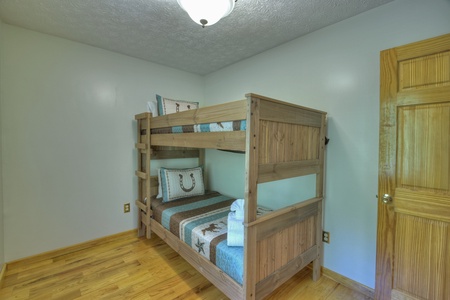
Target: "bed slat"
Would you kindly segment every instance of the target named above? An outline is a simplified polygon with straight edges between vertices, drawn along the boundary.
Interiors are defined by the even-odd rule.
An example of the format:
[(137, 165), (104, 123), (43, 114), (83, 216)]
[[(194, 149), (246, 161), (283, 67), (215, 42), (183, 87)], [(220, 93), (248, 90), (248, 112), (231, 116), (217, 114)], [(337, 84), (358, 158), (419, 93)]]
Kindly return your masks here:
[(245, 151), (245, 131), (231, 131), (229, 132), (204, 132), (194, 133), (172, 134), (158, 134), (152, 135), (152, 145), (166, 146), (179, 147), (194, 146), (199, 148), (220, 149), (239, 151)]
[(318, 209), (318, 205), (316, 201), (315, 203), (308, 204), (308, 206), (293, 210), (287, 213), (268, 219), (263, 222), (256, 225), (257, 229), (257, 240), (259, 241), (265, 239), (267, 236), (272, 235), (283, 230), (283, 229), (293, 225), (302, 221), (312, 216), (317, 215)]
[(147, 174), (143, 172), (139, 171), (135, 171), (135, 175), (140, 178), (142, 179), (146, 179), (147, 178)]
[(308, 175), (312, 174), (316, 174), (320, 172), (320, 164), (319, 160), (306, 160), (304, 161), (292, 162), (288, 163), (268, 164), (264, 164), (259, 166), (259, 183), (269, 182), (277, 180), (285, 179), (294, 177)]

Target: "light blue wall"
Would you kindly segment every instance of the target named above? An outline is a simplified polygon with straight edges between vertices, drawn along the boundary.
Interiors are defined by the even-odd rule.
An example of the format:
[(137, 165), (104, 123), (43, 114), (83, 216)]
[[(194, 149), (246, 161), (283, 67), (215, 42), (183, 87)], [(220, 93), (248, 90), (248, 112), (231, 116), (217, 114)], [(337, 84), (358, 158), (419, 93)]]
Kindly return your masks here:
[[(135, 201), (137, 183), (134, 175), (136, 156), (133, 146), (135, 141), (134, 114), (145, 110), (145, 102), (156, 93), (169, 97), (197, 100), (209, 99), (205, 105), (242, 99), (245, 93), (252, 92), (324, 110), (329, 113), (329, 136), (331, 140), (327, 150), (325, 229), (331, 232), (331, 243), (324, 248), (324, 266), (370, 287), (374, 287), (375, 267), (377, 171), (378, 147), (379, 55), (380, 50), (450, 32), (450, 2), (446, 0), (397, 0), (391, 3), (318, 31), (209, 75), (204, 78), (88, 46), (2, 24), (0, 28), (0, 126), (2, 137), (0, 171), (3, 175), (3, 212), (0, 217), (4, 224), (4, 247), (0, 247), (0, 263), (123, 231), (136, 227), (136, 210), (125, 216), (122, 212), (123, 203)], [(217, 175), (210, 177), (212, 186), (238, 196), (243, 195), (244, 159), (238, 154), (208, 151), (207, 164)], [(286, 184), (278, 191), (272, 187), (259, 193), (268, 196), (266, 201), (287, 201), (290, 193), (297, 197), (297, 186), (305, 198), (310, 181)]]
[(5, 260), (8, 261), (132, 229), (137, 227), (137, 212), (133, 204), (131, 213), (123, 214), (123, 204), (129, 202), (133, 203), (137, 196), (136, 165), (136, 126), (133, 115), (147, 110), (147, 101), (154, 98), (156, 92), (168, 97), (192, 99), (203, 102), (203, 77), (70, 41), (3, 24), (2, 28), (1, 111), (3, 174), (4, 233)]
[[(212, 104), (245, 98), (244, 93), (252, 92), (323, 110), (328, 112), (328, 135), (331, 140), (327, 148), (326, 202), (324, 216), (324, 229), (331, 233), (331, 244), (324, 244), (324, 266), (373, 289), (375, 281), (377, 201), (378, 143), (379, 106), (379, 54), (381, 50), (450, 32), (450, 0), (397, 0), (390, 3), (323, 29), (241, 62), (207, 76), (205, 83), (205, 98)], [(228, 153), (231, 160), (218, 165), (211, 163), (212, 173), (221, 175), (212, 177), (210, 181), (213, 187), (220, 188), (225, 185), (226, 189), (237, 196), (243, 195), (244, 166), (242, 157)], [(293, 185), (292, 196), (286, 195), (285, 186), (278, 190), (271, 188), (270, 201), (285, 201), (297, 193), (304, 193), (305, 187)], [(208, 151), (208, 162), (220, 158), (218, 151)], [(239, 178), (238, 182), (227, 180), (230, 176)]]

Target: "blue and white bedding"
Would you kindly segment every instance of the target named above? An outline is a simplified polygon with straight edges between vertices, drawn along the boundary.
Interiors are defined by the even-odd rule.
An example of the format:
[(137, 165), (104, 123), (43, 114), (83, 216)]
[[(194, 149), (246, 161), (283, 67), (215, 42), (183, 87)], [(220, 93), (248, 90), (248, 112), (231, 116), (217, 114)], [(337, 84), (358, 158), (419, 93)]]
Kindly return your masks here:
[(235, 199), (220, 194), (216, 192), (207, 192), (205, 195), (190, 197), (163, 203), (161, 199), (152, 200), (153, 218), (164, 227), (218, 267), (241, 285), (243, 281), (243, 247), (231, 247), (227, 246), (227, 218), (230, 211), (230, 207)]

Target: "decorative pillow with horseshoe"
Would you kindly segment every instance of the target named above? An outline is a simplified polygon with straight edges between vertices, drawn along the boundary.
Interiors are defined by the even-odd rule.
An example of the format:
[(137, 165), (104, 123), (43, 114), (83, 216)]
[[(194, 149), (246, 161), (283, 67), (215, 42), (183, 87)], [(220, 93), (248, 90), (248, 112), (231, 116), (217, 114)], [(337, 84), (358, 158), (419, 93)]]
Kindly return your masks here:
[(159, 95), (156, 95), (158, 111), (159, 115), (164, 115), (193, 109), (197, 109), (199, 107), (199, 103), (197, 102), (188, 101), (182, 100), (176, 100), (165, 98)]
[(163, 202), (167, 202), (178, 199), (186, 197), (201, 195), (205, 193), (202, 168), (200, 166), (195, 168), (179, 169), (175, 169), (161, 168), (160, 171), (161, 182)]

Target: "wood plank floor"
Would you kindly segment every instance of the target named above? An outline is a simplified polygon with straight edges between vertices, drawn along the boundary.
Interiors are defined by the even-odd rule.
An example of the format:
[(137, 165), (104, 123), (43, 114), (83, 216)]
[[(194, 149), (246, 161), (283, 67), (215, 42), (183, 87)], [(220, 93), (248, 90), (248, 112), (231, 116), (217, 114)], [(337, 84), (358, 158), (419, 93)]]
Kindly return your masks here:
[[(8, 264), (0, 293), (0, 299), (148, 299), (229, 299), (218, 290), (165, 243), (155, 235), (151, 240), (136, 237), (136, 232), (127, 232), (110, 238), (95, 241), (44, 254)], [(361, 294), (349, 289), (324, 276), (314, 283), (311, 278), (311, 270), (306, 268), (274, 292), (268, 299), (303, 299), (312, 300), (316, 299), (329, 300), (337, 299), (348, 300), (371, 299)]]

